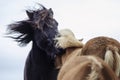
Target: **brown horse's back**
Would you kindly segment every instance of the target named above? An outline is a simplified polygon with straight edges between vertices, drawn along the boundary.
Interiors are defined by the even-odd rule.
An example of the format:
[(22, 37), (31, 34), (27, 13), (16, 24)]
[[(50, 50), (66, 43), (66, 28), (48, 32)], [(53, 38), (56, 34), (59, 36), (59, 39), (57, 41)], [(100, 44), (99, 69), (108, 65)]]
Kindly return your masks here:
[(96, 37), (92, 39), (89, 40), (84, 46), (82, 50), (82, 55), (96, 55), (102, 58), (103, 60), (105, 55), (106, 49), (109, 45), (116, 46), (119, 50), (119, 54), (120, 52), (120, 43), (116, 40), (112, 38), (101, 36), (100, 37)]

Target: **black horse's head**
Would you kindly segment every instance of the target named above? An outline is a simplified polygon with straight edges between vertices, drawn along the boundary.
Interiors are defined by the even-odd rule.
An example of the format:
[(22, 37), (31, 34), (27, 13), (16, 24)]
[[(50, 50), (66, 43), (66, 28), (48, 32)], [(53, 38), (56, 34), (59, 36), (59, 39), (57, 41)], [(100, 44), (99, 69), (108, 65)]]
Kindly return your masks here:
[(28, 18), (27, 20), (19, 21), (9, 25), (8, 27), (9, 33), (10, 34), (14, 33), (18, 33), (20, 35), (14, 36), (10, 36), (13, 38), (22, 46), (27, 44), (31, 41), (33, 41), (33, 43), (35, 43), (39, 48), (43, 50), (49, 55), (53, 57), (54, 56), (59, 52), (57, 48), (55, 48), (54, 41), (55, 36), (58, 32), (57, 25), (58, 27), (58, 25), (57, 21), (53, 18), (53, 12), (51, 8), (50, 9), (46, 9), (44, 6), (40, 5), (40, 8), (35, 10), (26, 10), (26, 11)]

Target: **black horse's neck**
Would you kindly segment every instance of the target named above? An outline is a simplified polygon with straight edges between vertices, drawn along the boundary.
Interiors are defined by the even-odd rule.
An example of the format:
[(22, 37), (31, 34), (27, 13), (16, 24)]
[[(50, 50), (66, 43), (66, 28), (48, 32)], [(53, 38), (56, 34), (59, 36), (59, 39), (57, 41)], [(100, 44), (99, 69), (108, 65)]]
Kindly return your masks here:
[[(54, 67), (54, 61), (49, 58), (46, 53), (46, 52), (41, 49), (33, 42), (32, 48), (27, 58), (27, 59), (25, 67), (25, 80), (52, 80), (56, 80), (57, 75), (58, 71), (59, 70), (55, 70)], [(27, 79), (26, 78), (27, 75)]]
[(41, 64), (39, 65), (44, 64), (43, 67), (44, 65), (53, 67), (54, 65), (53, 61), (54, 63), (54, 61), (50, 59), (50, 58), (45, 51), (38, 47), (36, 43), (34, 41), (33, 44), (31, 52), (31, 55), (33, 56), (31, 56), (35, 64), (37, 65)]

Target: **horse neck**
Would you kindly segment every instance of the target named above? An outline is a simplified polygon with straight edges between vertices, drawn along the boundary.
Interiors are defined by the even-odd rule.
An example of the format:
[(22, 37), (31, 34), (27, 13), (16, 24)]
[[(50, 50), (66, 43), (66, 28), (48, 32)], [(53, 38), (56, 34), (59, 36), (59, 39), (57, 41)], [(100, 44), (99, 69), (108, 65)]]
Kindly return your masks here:
[(81, 50), (81, 48), (75, 47), (71, 47), (66, 49), (66, 53), (62, 56), (62, 64), (63, 64), (67, 61), (74, 58), (75, 57), (80, 54)]
[[(37, 78), (34, 79), (38, 78), (41, 79), (39, 77), (43, 76), (42, 79), (43, 77), (46, 78), (42, 80), (55, 80), (57, 79), (53, 79), (55, 73), (57, 73), (57, 69), (56, 71), (53, 71), (54, 67), (54, 63), (53, 60), (52, 60), (48, 57), (47, 53), (38, 47), (36, 43), (33, 42), (31, 51), (30, 52), (28, 58), (30, 65), (31, 66), (27, 65), (28, 66), (31, 68), (31, 71), (32, 71), (32, 68), (34, 72), (34, 70), (38, 71), (36, 72), (31, 73), (33, 72), (30, 73), (33, 74), (33, 76)], [(40, 76), (37, 75), (41, 74), (40, 75)], [(36, 73), (34, 74), (32, 73)]]
[(33, 42), (32, 47), (30, 54), (32, 58), (32, 60), (35, 62), (33, 63), (40, 64), (44, 62), (47, 66), (48, 63), (51, 63), (51, 61), (48, 56), (46, 52), (40, 48), (39, 48), (35, 42)]
[(55, 63), (56, 68), (59, 69), (62, 67), (70, 55), (71, 55), (72, 51), (74, 51), (73, 48), (67, 48), (65, 52), (66, 53), (59, 56), (59, 55), (56, 56)]
[(33, 42), (31, 51), (32, 51), (33, 54), (38, 55), (45, 53), (45, 51), (44, 51), (38, 47), (36, 43), (34, 42)]

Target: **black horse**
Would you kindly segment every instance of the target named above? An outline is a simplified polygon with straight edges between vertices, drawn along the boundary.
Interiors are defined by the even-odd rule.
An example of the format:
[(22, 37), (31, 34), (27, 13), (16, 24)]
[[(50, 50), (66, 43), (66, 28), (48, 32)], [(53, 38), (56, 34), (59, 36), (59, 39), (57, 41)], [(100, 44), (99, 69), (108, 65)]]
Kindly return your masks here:
[(24, 20), (13, 23), (9, 25), (8, 26), (8, 33), (10, 34), (14, 33), (19, 35), (15, 36), (9, 36), (14, 39), (18, 42), (20, 46), (23, 46), (27, 44), (31, 41), (32, 41), (32, 48), (27, 58), (24, 71), (24, 80), (56, 80), (57, 75), (58, 71), (59, 70), (56, 70), (54, 65), (55, 55), (60, 54), (62, 50), (61, 49), (57, 49), (55, 46), (54, 40), (53, 40), (58, 33), (58, 27), (57, 29), (58, 24), (56, 20), (53, 17), (53, 12), (51, 8), (50, 9), (46, 9), (44, 6), (40, 5), (40, 8), (35, 10), (26, 10), (26, 11), (28, 18), (27, 20)]

